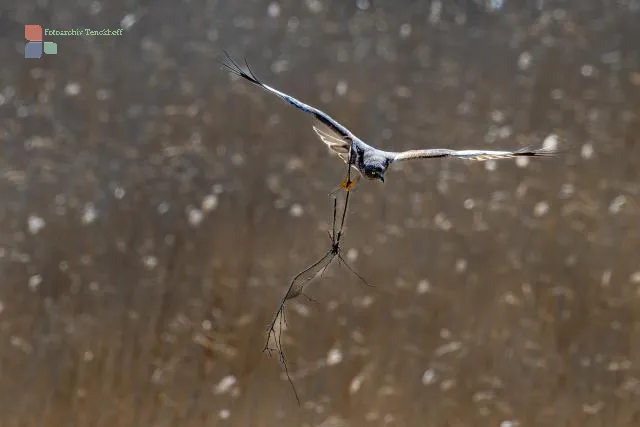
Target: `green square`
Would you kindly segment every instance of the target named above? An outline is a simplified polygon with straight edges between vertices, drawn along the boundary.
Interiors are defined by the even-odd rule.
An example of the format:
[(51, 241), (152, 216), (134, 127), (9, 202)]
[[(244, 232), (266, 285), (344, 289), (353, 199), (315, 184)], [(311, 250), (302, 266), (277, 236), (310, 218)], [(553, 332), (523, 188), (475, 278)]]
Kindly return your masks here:
[(57, 44), (54, 42), (44, 42), (44, 53), (47, 54), (53, 55), (57, 54)]

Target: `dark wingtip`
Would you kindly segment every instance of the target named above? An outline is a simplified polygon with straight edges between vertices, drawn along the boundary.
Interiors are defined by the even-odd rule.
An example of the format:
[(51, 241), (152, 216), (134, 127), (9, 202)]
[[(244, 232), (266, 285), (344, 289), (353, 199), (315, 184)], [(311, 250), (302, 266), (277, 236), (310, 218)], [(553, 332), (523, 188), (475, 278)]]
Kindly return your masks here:
[(563, 152), (561, 150), (544, 147), (538, 148), (529, 147), (525, 147), (516, 151), (514, 154), (517, 156), (530, 157), (554, 157)]
[(523, 149), (517, 151), (522, 153), (521, 155), (527, 156), (548, 157), (556, 157), (564, 155), (572, 151), (573, 145), (562, 131), (555, 131), (547, 136), (541, 146), (535, 148), (531, 146), (526, 147)]
[(248, 73), (243, 70), (236, 61), (232, 58), (230, 54), (226, 49), (221, 49), (225, 56), (225, 58), (221, 60), (218, 60), (219, 64), (225, 69), (233, 74), (243, 78), (249, 81), (254, 84), (261, 85), (261, 83), (254, 74), (249, 67), (245, 57), (245, 63), (247, 66)]
[(554, 157), (566, 154), (568, 151), (567, 149), (563, 149), (553, 148), (542, 147), (536, 151), (536, 155), (539, 156), (550, 157)]

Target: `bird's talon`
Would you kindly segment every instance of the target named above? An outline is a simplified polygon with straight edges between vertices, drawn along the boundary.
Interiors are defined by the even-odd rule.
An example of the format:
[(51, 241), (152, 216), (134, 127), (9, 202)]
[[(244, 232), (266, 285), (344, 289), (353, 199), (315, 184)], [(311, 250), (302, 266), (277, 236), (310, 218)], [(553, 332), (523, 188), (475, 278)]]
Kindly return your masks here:
[(346, 179), (341, 182), (340, 187), (348, 191), (352, 190), (355, 186), (355, 181), (347, 179)]

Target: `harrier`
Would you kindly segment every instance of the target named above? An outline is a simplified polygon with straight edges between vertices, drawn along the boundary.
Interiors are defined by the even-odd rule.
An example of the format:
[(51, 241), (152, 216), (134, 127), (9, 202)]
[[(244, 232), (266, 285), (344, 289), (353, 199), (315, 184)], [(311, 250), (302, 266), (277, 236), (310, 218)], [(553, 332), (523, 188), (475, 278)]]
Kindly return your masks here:
[(323, 142), (345, 162), (352, 165), (360, 174), (355, 177), (364, 176), (369, 179), (384, 181), (384, 175), (389, 166), (394, 162), (412, 159), (435, 158), (443, 158), (448, 157), (479, 161), (520, 157), (541, 157), (555, 155), (554, 150), (544, 148), (534, 149), (527, 147), (513, 151), (505, 150), (486, 150), (482, 149), (470, 150), (455, 150), (443, 148), (435, 148), (411, 150), (399, 152), (384, 151), (370, 146), (357, 137), (349, 130), (327, 114), (322, 111), (304, 103), (295, 98), (267, 85), (257, 78), (245, 61), (247, 71), (245, 72), (231, 57), (225, 50), (226, 60), (220, 63), (230, 72), (256, 85), (277, 96), (302, 111), (313, 115), (319, 121), (335, 132), (337, 137), (315, 127), (313, 129)]

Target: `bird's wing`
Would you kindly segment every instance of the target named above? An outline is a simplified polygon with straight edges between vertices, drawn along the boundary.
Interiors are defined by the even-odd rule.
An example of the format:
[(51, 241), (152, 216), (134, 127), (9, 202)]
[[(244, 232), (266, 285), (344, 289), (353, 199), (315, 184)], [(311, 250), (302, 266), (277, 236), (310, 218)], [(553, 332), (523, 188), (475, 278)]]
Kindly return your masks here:
[(228, 71), (260, 87), (277, 96), (298, 109), (304, 112), (312, 114), (317, 119), (343, 138), (351, 140), (356, 138), (349, 130), (327, 114), (292, 97), (276, 89), (271, 87), (259, 80), (251, 70), (246, 62), (247, 72), (244, 71), (231, 57), (227, 51), (224, 51), (227, 60), (220, 62)]
[(480, 161), (493, 160), (517, 157), (547, 157), (555, 155), (557, 151), (546, 148), (533, 149), (528, 147), (516, 151), (496, 150), (456, 150), (437, 148), (433, 149), (411, 150), (400, 152), (390, 153), (390, 157), (395, 161), (426, 158), (436, 158), (451, 157), (469, 160)]
[[(313, 127), (314, 131), (333, 153), (337, 154), (345, 163), (348, 163), (349, 156), (349, 152), (353, 143), (353, 140), (340, 138), (336, 136), (330, 134), (314, 126)], [(356, 166), (352, 164), (351, 167), (361, 175), (360, 171), (358, 170)]]
[(343, 138), (339, 138), (321, 130), (315, 126), (313, 126), (313, 129), (318, 136), (320, 137), (321, 141), (325, 143), (330, 150), (338, 155), (343, 161), (347, 162), (352, 142)]

